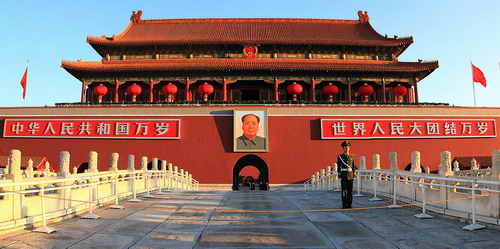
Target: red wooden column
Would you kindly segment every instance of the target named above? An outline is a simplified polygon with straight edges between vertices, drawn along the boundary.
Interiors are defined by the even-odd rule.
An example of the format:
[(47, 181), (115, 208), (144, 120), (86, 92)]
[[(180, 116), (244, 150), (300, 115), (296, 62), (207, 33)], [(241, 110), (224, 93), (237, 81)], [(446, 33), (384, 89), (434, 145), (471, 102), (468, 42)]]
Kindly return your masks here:
[(192, 97), (190, 93), (190, 86), (191, 82), (188, 77), (187, 79), (186, 77), (185, 82), (185, 100), (188, 101), (192, 101), (192, 100), (191, 96)]
[(352, 103), (352, 91), (351, 89), (352, 87), (351, 81), (348, 77), (347, 80), (347, 101), (348, 103)]
[(119, 86), (124, 83), (123, 81), (115, 80), (115, 86), (114, 97), (114, 101), (112, 102), (116, 103), (119, 103)]
[(417, 105), (419, 102), (418, 91), (416, 80), (413, 82), (414, 90), (414, 101)]
[(279, 84), (283, 82), (283, 80), (278, 80), (276, 77), (274, 80), (274, 93), (275, 101), (278, 102), (279, 102)]
[(382, 103), (387, 103), (386, 96), (386, 85), (385, 80), (382, 76)]
[(90, 82), (88, 81), (82, 81), (81, 99), (81, 103), (85, 103), (86, 101), (86, 91), (88, 86)]
[(154, 102), (154, 95), (153, 88), (154, 90), (154, 85), (158, 84), (161, 81), (155, 80), (150, 79), (149, 82), (150, 89), (149, 96), (149, 102), (152, 103)]
[(311, 80), (311, 84), (310, 95), (310, 99), (312, 102), (316, 102), (316, 97), (315, 92), (316, 84), (320, 82), (319, 80), (315, 80), (314, 78), (312, 79)]
[(227, 102), (227, 82), (226, 78), (223, 78), (223, 101), (226, 102)]

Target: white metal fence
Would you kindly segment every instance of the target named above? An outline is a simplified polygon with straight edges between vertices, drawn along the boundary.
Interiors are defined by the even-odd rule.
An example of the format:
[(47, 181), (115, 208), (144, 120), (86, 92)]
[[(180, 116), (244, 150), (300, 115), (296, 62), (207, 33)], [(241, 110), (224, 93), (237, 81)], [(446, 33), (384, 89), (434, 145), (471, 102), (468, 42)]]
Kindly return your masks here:
[(74, 215), (86, 213), (82, 218), (99, 218), (94, 212), (96, 207), (111, 204), (110, 208), (124, 208), (118, 204), (121, 199), (127, 199), (138, 202), (137, 195), (142, 193), (144, 197), (150, 197), (153, 192), (159, 193), (163, 191), (182, 190), (198, 190), (199, 183), (194, 179), (190, 173), (162, 160), (155, 158), (151, 161), (152, 169), (148, 171), (148, 157), (141, 157), (141, 170), (135, 168), (135, 155), (128, 155), (128, 170), (118, 170), (118, 153), (113, 153), (108, 171), (97, 171), (97, 152), (89, 152), (89, 169), (87, 173), (76, 174), (76, 167), (71, 174), (69, 170), (70, 160), (69, 152), (60, 152), (59, 173), (51, 173), (47, 168), (43, 173), (35, 172), (29, 162), (26, 170), (21, 170), (20, 160), (21, 152), (17, 150), (12, 150), (9, 157), (9, 163), (7, 173), (0, 183), (0, 231), (34, 226), (39, 227), (36, 231), (51, 233), (53, 229), (47, 226), (47, 221), (51, 219), (55, 220)]
[[(363, 193), (372, 195), (371, 201), (380, 201), (379, 195), (392, 199), (392, 203), (389, 207), (398, 207), (402, 203), (422, 207), (422, 214), (416, 215), (419, 219), (432, 217), (426, 213), (427, 209), (444, 214), (469, 219), (472, 223), (463, 229), (474, 230), (484, 227), (476, 223), (478, 221), (494, 224), (500, 224), (500, 149), (492, 153), (492, 168), (482, 170), (477, 168), (464, 172), (452, 170), (451, 153), (447, 151), (441, 152), (441, 160), (438, 174), (421, 173), (420, 164), (420, 152), (412, 152), (412, 166), (410, 171), (401, 171), (398, 166), (396, 153), (392, 152), (390, 156), (390, 169), (380, 169), (380, 155), (373, 155), (372, 169), (367, 169), (364, 155), (360, 157), (360, 167), (355, 178), (354, 191), (359, 195)], [(340, 181), (337, 179), (336, 166), (328, 167), (315, 173), (304, 185), (305, 191), (318, 190), (328, 190), (337, 189)]]

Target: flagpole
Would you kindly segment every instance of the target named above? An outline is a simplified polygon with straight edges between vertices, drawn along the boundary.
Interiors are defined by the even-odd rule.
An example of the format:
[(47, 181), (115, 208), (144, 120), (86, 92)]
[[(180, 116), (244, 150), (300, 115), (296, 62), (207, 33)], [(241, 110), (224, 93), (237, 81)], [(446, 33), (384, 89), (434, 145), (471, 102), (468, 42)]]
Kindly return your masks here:
[[(29, 59), (27, 59), (26, 64), (27, 62), (26, 67), (26, 71), (29, 67)], [(23, 105), (24, 103), (25, 107), (27, 102), (25, 96), (23, 99)], [(26, 90), (25, 90), (27, 93), (27, 87), (26, 85)]]
[(472, 82), (473, 88), (474, 103), (474, 106), (476, 106), (476, 99), (475, 90), (475, 86), (474, 82)]
[[(474, 105), (476, 108), (476, 100), (475, 87), (474, 80), (472, 80), (473, 91)], [(472, 61), (470, 61), (471, 65), (471, 71), (473, 74), (472, 70), (473, 71), (472, 67), (473, 67)]]

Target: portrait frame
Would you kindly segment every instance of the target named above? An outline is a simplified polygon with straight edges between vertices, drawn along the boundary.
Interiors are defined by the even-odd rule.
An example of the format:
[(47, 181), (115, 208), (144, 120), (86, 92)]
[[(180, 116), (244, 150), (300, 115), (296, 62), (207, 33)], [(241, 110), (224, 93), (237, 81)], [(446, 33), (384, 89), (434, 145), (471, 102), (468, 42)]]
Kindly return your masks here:
[[(268, 133), (268, 123), (267, 110), (233, 110), (233, 152), (269, 152)], [(259, 128), (256, 137), (250, 142), (244, 135), (244, 131), (242, 118), (250, 114), (259, 117)]]

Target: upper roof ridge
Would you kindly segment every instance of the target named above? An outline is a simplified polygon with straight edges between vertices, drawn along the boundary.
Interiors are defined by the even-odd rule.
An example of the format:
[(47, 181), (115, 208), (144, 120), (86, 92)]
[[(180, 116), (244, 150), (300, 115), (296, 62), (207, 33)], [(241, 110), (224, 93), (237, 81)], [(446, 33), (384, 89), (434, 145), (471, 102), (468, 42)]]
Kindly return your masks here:
[(268, 23), (272, 22), (277, 23), (340, 23), (353, 24), (362, 23), (358, 20), (336, 19), (305, 18), (180, 18), (176, 19), (157, 19), (141, 20), (136, 24), (149, 23), (212, 23), (223, 22), (225, 23), (232, 22), (236, 23), (241, 22)]

